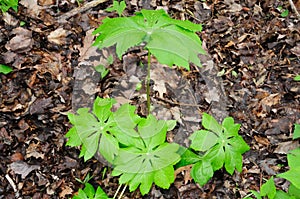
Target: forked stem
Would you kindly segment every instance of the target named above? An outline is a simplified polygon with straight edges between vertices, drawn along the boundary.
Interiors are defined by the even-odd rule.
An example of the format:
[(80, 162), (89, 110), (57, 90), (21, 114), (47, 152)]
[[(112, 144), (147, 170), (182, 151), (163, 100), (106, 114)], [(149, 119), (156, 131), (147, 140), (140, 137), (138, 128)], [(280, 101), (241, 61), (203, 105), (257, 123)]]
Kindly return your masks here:
[(150, 79), (151, 81), (150, 77), (151, 61), (151, 54), (149, 50), (148, 51), (148, 60), (147, 71), (146, 86), (147, 103), (147, 110), (149, 115), (150, 113), (150, 106), (151, 105), (150, 98)]

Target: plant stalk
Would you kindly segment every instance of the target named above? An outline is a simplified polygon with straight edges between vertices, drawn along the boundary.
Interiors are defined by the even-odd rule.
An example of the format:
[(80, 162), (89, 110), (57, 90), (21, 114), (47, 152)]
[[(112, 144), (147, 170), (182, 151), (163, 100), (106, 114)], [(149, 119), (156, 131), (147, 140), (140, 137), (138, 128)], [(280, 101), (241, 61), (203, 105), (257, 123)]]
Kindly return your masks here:
[(148, 51), (148, 60), (147, 71), (146, 86), (147, 103), (148, 116), (150, 113), (150, 104), (151, 106), (150, 97), (150, 82), (151, 78), (150, 77), (151, 61), (151, 54), (149, 50)]

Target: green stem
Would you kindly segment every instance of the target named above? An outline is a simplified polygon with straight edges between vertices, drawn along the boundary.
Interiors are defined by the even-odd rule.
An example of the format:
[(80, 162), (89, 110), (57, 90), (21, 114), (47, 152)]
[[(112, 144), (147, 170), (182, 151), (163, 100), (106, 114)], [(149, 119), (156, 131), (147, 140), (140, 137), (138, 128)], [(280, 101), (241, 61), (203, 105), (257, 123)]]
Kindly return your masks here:
[(147, 73), (146, 86), (147, 102), (147, 106), (148, 114), (150, 114), (150, 72), (151, 64), (150, 66), (151, 60), (151, 54), (149, 50), (148, 51), (148, 62)]

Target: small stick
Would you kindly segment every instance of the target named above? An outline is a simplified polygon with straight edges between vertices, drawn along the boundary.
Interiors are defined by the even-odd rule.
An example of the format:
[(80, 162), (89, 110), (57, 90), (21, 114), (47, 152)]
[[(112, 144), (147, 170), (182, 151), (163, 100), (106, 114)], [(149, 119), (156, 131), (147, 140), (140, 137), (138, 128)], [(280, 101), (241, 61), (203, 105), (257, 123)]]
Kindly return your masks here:
[(300, 19), (300, 15), (296, 7), (293, 2), (293, 0), (289, 0), (290, 5), (292, 9), (295, 13), (297, 15), (298, 19)]
[(109, 0), (94, 0), (96, 1), (92, 1), (87, 3), (80, 7), (78, 7), (58, 17), (57, 16), (57, 20), (59, 23), (63, 23), (67, 22), (68, 19), (76, 15), (76, 14), (84, 12), (100, 4), (101, 3), (103, 3)]
[(14, 182), (8, 174), (6, 174), (5, 177), (8, 181), (9, 183), (12, 187), (15, 193), (15, 197), (18, 198), (19, 198), (19, 194), (16, 186)]

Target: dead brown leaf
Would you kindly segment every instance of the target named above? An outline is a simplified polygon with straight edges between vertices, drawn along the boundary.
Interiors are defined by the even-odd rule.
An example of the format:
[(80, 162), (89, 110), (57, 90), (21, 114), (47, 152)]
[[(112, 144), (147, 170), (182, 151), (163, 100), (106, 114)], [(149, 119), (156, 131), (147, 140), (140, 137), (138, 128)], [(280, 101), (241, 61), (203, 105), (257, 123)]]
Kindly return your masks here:
[(61, 27), (51, 32), (47, 37), (49, 42), (54, 43), (59, 45), (67, 43), (66, 42), (66, 38), (70, 33), (70, 32)]
[(41, 147), (39, 142), (37, 143), (31, 143), (27, 149), (26, 150), (26, 154), (25, 158), (28, 158), (33, 157), (37, 159), (40, 158), (43, 160), (44, 159), (44, 155), (46, 154), (39, 152), (41, 151)]
[(274, 153), (283, 154), (287, 154), (289, 151), (297, 148), (300, 147), (300, 145), (298, 141), (289, 141), (285, 142), (280, 142), (277, 147), (274, 151)]
[(28, 174), (34, 170), (36, 170), (40, 168), (40, 166), (38, 165), (29, 165), (25, 162), (21, 161), (16, 161), (18, 162), (14, 162), (9, 165), (9, 166), (13, 172), (14, 171), (17, 174), (21, 174), (22, 179), (25, 179)]
[(31, 50), (33, 45), (32, 32), (29, 30), (25, 29), (21, 27), (16, 27), (12, 32), (12, 34), (16, 34), (5, 46), (6, 49), (10, 51), (18, 52), (19, 53), (26, 52)]
[(43, 8), (42, 7), (38, 5), (37, 0), (20, 0), (20, 2), (19, 3), (25, 7), (26, 7), (29, 13), (27, 13), (33, 17), (38, 17), (38, 16), (40, 12)]
[(268, 138), (263, 137), (259, 136), (254, 136), (254, 139), (259, 143), (263, 145), (268, 146), (270, 145), (270, 140), (269, 142)]

